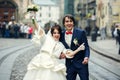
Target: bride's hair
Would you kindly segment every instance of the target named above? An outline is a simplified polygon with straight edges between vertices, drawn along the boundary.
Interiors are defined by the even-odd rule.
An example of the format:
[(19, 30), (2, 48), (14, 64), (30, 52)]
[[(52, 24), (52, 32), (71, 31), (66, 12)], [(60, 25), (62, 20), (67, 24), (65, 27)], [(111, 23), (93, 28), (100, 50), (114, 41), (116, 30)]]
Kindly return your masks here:
[(61, 36), (62, 31), (61, 26), (57, 24), (55, 24), (55, 25), (51, 27), (51, 34), (53, 35), (54, 30), (55, 30), (56, 28)]

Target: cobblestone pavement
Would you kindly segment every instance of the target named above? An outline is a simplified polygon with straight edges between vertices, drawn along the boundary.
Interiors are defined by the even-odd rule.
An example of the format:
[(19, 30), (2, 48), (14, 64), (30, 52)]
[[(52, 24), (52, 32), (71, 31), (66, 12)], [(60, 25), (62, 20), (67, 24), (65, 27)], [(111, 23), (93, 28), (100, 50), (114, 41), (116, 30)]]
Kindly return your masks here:
[[(22, 80), (27, 70), (26, 71), (27, 67), (27, 66), (29, 62), (33, 57), (39, 53), (39, 51), (38, 53), (39, 49), (35, 47), (33, 49), (29, 49), (31, 50), (25, 52), (25, 54), (22, 54), (17, 57), (15, 61), (13, 66), (10, 80)], [(2, 48), (10, 47), (11, 46), (19, 45), (22, 44), (20, 45), (24, 44), (23, 45), (27, 43), (30, 43), (30, 40), (28, 39), (5, 39), (1, 38), (3, 39), (0, 38), (0, 42), (1, 42), (0, 46), (0, 50)], [(108, 51), (113, 52), (117, 55), (117, 53), (115, 53), (117, 49), (115, 48), (114, 44), (115, 46), (115, 44), (114, 40), (106, 40), (105, 41), (97, 40), (97, 42), (93, 42), (95, 46), (96, 44), (97, 46), (98, 47), (103, 48)], [(107, 41), (110, 41), (111, 44), (109, 44), (109, 42)], [(110, 46), (109, 45), (112, 45), (112, 47)], [(114, 46), (114, 49), (113, 47)]]
[(34, 48), (26, 52), (24, 53), (26, 54), (19, 55), (16, 59), (14, 63), (12, 71), (10, 80), (23, 80), (23, 78), (27, 70), (27, 66), (30, 60), (37, 54), (38, 54), (39, 49), (38, 48)]
[[(24, 76), (25, 72), (26, 74), (27, 65), (32, 58), (39, 52), (36, 51), (40, 51), (36, 49), (38, 48), (33, 47), (35, 48), (28, 50), (30, 51), (27, 51), (20, 55), (15, 59), (14, 64), (12, 68), (12, 70), (10, 80), (22, 80)], [(7, 38), (9, 39), (4, 38), (0, 38), (0, 49), (8, 48), (13, 46), (24, 45), (31, 43), (30, 42), (30, 40), (28, 39), (21, 39)]]

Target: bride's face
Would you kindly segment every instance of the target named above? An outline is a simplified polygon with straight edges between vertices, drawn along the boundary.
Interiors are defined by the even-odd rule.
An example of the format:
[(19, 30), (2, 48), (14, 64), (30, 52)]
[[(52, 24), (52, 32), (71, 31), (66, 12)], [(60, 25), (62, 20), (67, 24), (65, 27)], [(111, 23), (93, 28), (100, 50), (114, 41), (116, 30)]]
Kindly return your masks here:
[(54, 41), (59, 41), (60, 35), (59, 31), (56, 29), (54, 29), (53, 34), (53, 38), (56, 40)]

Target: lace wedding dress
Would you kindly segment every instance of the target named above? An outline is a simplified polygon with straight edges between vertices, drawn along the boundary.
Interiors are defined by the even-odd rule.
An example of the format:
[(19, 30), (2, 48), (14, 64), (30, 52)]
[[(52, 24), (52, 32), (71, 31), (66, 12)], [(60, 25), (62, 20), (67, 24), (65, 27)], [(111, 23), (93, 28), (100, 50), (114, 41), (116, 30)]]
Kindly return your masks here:
[(66, 50), (62, 43), (58, 41), (55, 41), (51, 35), (49, 31), (47, 35), (44, 34), (46, 33), (44, 33), (40, 36), (38, 35), (40, 30), (40, 29), (37, 31), (35, 31), (35, 34), (32, 40), (35, 43), (42, 46), (38, 55), (35, 56), (28, 65), (27, 71), (26, 75), (25, 75), (23, 80), (66, 80), (66, 68), (64, 63), (62, 63), (60, 59), (59, 58), (59, 57), (61, 53), (62, 52), (64, 51), (65, 53)]

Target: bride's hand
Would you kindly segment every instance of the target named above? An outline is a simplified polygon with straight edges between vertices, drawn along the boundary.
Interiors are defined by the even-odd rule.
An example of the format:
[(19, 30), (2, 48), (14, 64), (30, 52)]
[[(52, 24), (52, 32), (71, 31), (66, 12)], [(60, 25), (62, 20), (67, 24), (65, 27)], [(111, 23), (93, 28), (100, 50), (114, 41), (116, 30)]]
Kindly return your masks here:
[(66, 58), (73, 58), (74, 56), (74, 52), (72, 50), (68, 50), (66, 53)]
[(66, 55), (70, 57), (74, 57), (74, 55), (73, 51), (69, 50), (71, 51), (68, 50), (66, 53)]
[(41, 29), (40, 28), (39, 34), (40, 36), (43, 35), (44, 31)]
[(66, 56), (63, 52), (61, 53), (59, 58), (61, 59), (65, 59), (66, 57)]

